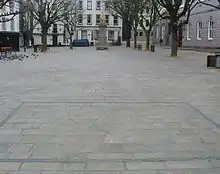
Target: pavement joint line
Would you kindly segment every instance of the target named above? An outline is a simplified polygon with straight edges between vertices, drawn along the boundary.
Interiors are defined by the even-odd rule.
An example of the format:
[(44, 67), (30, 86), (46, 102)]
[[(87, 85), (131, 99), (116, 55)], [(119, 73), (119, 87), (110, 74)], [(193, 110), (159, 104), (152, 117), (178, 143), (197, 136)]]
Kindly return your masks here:
[(24, 102), (21, 102), (21, 104), (15, 108), (13, 109), (12, 110), (9, 114), (9, 115), (4, 118), (0, 123), (0, 127), (4, 126), (13, 116), (24, 104)]
[(122, 103), (129, 104), (170, 104), (170, 105), (174, 104), (178, 105), (176, 104), (185, 104), (187, 103), (183, 101), (177, 102), (179, 101), (175, 102), (165, 102), (143, 101), (104, 101), (86, 100), (82, 101), (78, 100), (80, 101), (22, 101), (25, 105), (32, 104), (91, 104), (89, 103), (102, 104), (104, 103), (108, 104), (115, 103), (124, 104)]
[(204, 119), (208, 121), (214, 125), (219, 129), (220, 129), (220, 124), (219, 124), (215, 122), (201, 111), (195, 106), (194, 107), (191, 103), (187, 102), (186, 103), (187, 105), (191, 107), (194, 111), (200, 114)]
[(88, 162), (107, 162), (111, 163), (120, 162), (124, 163), (131, 162), (160, 162), (177, 161), (188, 161), (201, 160), (205, 161), (206, 160), (220, 160), (220, 156), (219, 158), (208, 157), (204, 158), (206, 157), (202, 158), (195, 158), (175, 159), (160, 159), (156, 160), (150, 159), (93, 159), (75, 160), (68, 160), (50, 159), (0, 159), (0, 163), (2, 162), (15, 163), (13, 162), (24, 163), (70, 163), (68, 164), (75, 163), (84, 163), (87, 165)]

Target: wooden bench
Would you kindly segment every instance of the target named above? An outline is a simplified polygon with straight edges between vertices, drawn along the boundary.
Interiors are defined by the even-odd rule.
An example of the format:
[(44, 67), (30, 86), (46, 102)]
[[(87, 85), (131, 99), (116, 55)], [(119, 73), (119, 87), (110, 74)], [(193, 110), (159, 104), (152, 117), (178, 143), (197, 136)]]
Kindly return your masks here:
[(12, 47), (0, 47), (0, 52), (11, 52), (12, 51)]

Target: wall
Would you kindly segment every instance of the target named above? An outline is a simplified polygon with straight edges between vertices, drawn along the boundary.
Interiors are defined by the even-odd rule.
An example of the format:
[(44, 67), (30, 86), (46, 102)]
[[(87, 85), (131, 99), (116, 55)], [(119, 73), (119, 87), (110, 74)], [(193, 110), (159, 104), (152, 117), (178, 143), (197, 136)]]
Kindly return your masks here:
[[(199, 5), (192, 13), (189, 22), (191, 25), (190, 33), (191, 37), (190, 36), (191, 40), (187, 40), (187, 27), (185, 27), (184, 33), (183, 46), (186, 47), (208, 48), (215, 48), (220, 47), (220, 17), (219, 19), (220, 14), (220, 10), (216, 10), (204, 5)], [(214, 31), (213, 29), (214, 36), (212, 40), (208, 39), (208, 24), (210, 19), (212, 19), (214, 22)], [(201, 36), (202, 34), (201, 40), (198, 40), (197, 37), (197, 22), (202, 22), (202, 30)], [(211, 2), (209, 1), (208, 3), (214, 3), (217, 1), (213, 0)]]
[[(19, 32), (19, 15), (16, 15), (13, 20), (10, 21), (5, 23), (0, 23), (0, 31), (10, 31)], [(11, 9), (7, 6), (5, 6), (5, 9), (0, 10), (0, 13), (9, 12), (10, 10)], [(14, 3), (14, 7), (13, 11), (15, 11), (19, 9), (19, 7), (18, 3)]]

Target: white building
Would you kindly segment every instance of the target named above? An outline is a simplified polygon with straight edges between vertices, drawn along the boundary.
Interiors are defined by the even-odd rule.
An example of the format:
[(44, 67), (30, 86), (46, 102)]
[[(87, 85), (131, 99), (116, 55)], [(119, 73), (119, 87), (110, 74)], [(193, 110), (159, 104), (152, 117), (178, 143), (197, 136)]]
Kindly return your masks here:
[[(73, 37), (73, 39), (88, 39), (90, 43), (95, 42), (99, 33), (99, 29), (100, 15), (103, 13), (105, 16), (107, 27), (107, 31), (106, 35), (108, 42), (116, 41), (118, 38), (118, 36), (122, 36), (122, 21), (118, 16), (114, 16), (109, 13), (106, 9), (106, 4), (104, 0), (79, 0), (79, 5), (82, 10), (82, 14), (80, 15), (76, 29), (76, 33)], [(57, 45), (61, 44), (62, 45), (69, 44), (69, 37), (67, 32), (65, 31), (64, 24), (60, 23), (59, 23), (52, 25), (49, 31), (48, 36), (47, 41), (48, 39), (48, 45)], [(34, 30), (34, 39), (35, 44), (40, 44), (41, 42), (41, 28), (38, 24)]]
[[(0, 31), (8, 31), (19, 32), (19, 15), (16, 15), (13, 19), (7, 22), (1, 22), (0, 25)], [(19, 4), (12, 1), (11, 2), (4, 6), (3, 9), (0, 10), (1, 15), (2, 13), (6, 13), (15, 12), (19, 10)], [(12, 18), (12, 16), (8, 15), (10, 16), (6, 16), (5, 19), (5, 20)], [(0, 20), (3, 21), (4, 19), (4, 18), (1, 18)]]

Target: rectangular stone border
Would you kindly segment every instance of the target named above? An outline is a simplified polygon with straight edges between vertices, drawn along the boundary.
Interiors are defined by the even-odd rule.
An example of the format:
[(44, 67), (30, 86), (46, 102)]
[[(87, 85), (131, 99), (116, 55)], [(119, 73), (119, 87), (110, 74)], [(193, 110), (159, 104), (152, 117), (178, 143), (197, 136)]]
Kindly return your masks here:
[(9, 114), (9, 115), (4, 118), (0, 123), (0, 128), (6, 124), (13, 116), (16, 112), (19, 112), (17, 111), (21, 109), (20, 108), (24, 105), (23, 101), (19, 106), (13, 109)]

